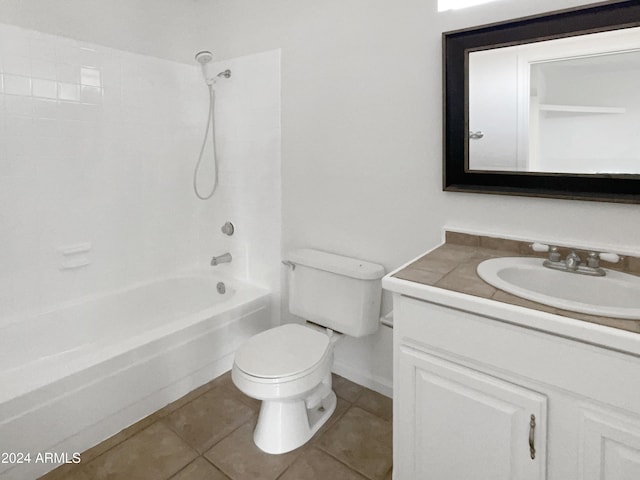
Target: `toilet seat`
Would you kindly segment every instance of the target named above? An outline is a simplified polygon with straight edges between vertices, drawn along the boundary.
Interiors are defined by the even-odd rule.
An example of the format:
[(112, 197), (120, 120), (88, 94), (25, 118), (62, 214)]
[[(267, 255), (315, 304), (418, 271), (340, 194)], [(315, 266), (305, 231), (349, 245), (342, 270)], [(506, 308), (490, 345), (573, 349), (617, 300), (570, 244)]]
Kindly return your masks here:
[(234, 366), (256, 382), (263, 383), (290, 382), (308, 375), (326, 362), (327, 357), (331, 355), (330, 340), (327, 335), (298, 324), (286, 324), (268, 330), (254, 336), (236, 352)]

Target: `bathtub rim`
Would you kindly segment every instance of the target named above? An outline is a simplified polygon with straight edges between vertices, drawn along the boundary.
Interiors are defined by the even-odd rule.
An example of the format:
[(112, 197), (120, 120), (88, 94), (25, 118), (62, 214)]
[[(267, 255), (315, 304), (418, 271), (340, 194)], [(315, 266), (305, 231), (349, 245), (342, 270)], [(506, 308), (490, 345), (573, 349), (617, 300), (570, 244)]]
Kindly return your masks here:
[[(207, 277), (210, 279), (222, 281), (234, 289), (234, 294), (227, 299), (202, 310), (181, 317), (147, 331), (111, 344), (98, 341), (83, 345), (79, 350), (73, 350), (74, 356), (61, 364), (63, 356), (58, 356), (56, 364), (43, 367), (34, 375), (32, 370), (42, 367), (42, 362), (37, 360), (26, 365), (22, 368), (15, 368), (8, 371), (0, 371), (0, 384), (5, 386), (0, 392), (0, 414), (7, 408), (12, 411), (11, 405), (28, 395), (88, 370), (147, 345), (167, 339), (178, 332), (184, 332), (201, 324), (213, 321), (226, 313), (240, 309), (240, 313), (245, 313), (253, 308), (254, 304), (260, 305), (268, 303), (271, 294), (268, 290), (250, 283), (225, 277), (217, 273), (203, 273), (201, 269), (191, 272), (182, 272), (149, 281), (135, 283), (126, 288), (121, 288), (109, 293), (113, 295), (148, 285), (177, 278)], [(111, 295), (102, 294), (83, 297), (93, 300), (102, 299)], [(234, 321), (226, 319), (211, 326), (213, 328)], [(77, 301), (64, 303), (67, 308), (83, 303)], [(62, 309), (56, 308), (40, 314), (44, 315)], [(9, 419), (3, 414), (0, 418), (0, 424)]]
[(120, 294), (134, 289), (141, 288), (156, 283), (160, 283), (167, 280), (192, 277), (197, 277), (218, 279), (226, 285), (234, 288), (238, 285), (246, 286), (267, 292), (270, 290), (264, 286), (253, 283), (245, 279), (238, 279), (220, 272), (201, 268), (194, 269), (182, 269), (178, 271), (161, 275), (153, 278), (136, 281), (117, 288), (108, 289), (71, 299), (58, 303), (11, 313), (5, 317), (0, 317), (0, 331), (7, 326), (35, 317), (50, 314), (85, 303), (94, 301), (98, 301), (104, 298)]

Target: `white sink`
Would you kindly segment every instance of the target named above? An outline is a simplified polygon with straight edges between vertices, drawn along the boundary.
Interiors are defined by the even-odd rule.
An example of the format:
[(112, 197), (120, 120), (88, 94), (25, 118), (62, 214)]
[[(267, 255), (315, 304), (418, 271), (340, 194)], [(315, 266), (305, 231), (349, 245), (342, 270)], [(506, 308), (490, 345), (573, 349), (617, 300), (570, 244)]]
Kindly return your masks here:
[(640, 277), (606, 269), (606, 276), (596, 277), (549, 269), (542, 266), (543, 259), (526, 257), (503, 257), (486, 260), (478, 265), (477, 273), (483, 280), (495, 287), (517, 296), (533, 301), (562, 309), (589, 314), (633, 320), (640, 319)]

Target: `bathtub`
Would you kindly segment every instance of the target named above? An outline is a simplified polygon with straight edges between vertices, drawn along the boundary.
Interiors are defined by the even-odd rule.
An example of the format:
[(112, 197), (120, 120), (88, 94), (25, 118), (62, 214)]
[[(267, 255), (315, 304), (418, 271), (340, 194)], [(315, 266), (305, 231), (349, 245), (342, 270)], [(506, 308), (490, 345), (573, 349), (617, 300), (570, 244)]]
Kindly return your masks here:
[[(5, 480), (25, 480), (36, 477), (58, 466), (55, 462), (35, 462), (38, 453), (72, 454), (85, 450), (230, 369), (234, 350), (251, 335), (270, 327), (270, 293), (254, 286), (215, 276), (208, 272), (161, 279), (61, 306), (53, 310), (12, 320), (0, 325), (0, 456), (0, 479)], [(31, 463), (15, 464), (26, 453), (31, 453)], [(226, 293), (217, 293), (217, 283), (225, 282)]]

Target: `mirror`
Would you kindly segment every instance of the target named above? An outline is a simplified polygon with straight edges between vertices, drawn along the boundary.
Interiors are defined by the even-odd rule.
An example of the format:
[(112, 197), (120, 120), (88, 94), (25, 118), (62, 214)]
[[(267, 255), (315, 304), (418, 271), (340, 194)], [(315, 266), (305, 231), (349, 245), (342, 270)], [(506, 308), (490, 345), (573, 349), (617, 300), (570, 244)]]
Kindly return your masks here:
[(640, 27), (473, 52), (468, 55), (469, 108), (469, 170), (484, 170), (592, 174), (640, 174), (640, 137), (634, 133), (640, 123)]
[(444, 34), (444, 190), (640, 203), (640, 87), (640, 6), (637, 1), (622, 1), (563, 11)]

